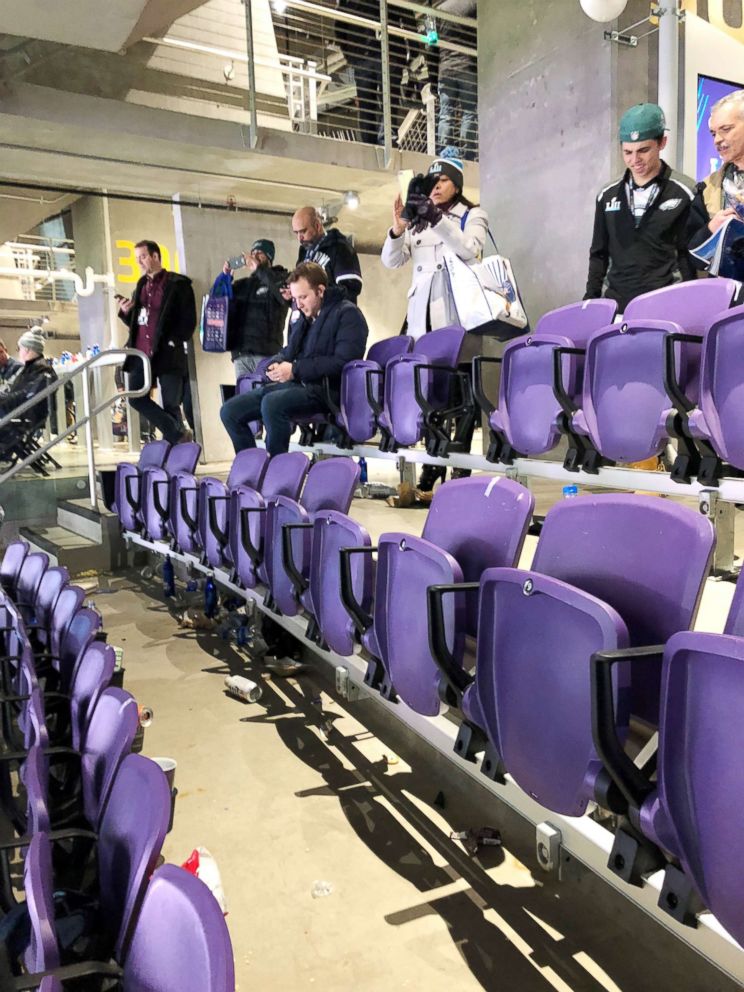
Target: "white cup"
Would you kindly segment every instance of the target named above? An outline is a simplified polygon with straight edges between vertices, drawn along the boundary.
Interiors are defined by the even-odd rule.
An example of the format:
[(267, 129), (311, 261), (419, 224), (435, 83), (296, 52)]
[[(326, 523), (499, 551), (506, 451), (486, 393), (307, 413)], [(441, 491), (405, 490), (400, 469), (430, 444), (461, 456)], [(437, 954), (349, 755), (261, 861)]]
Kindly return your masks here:
[(172, 791), (174, 787), (175, 772), (177, 767), (177, 763), (174, 759), (167, 757), (155, 757), (151, 759), (162, 768), (168, 781), (169, 787)]

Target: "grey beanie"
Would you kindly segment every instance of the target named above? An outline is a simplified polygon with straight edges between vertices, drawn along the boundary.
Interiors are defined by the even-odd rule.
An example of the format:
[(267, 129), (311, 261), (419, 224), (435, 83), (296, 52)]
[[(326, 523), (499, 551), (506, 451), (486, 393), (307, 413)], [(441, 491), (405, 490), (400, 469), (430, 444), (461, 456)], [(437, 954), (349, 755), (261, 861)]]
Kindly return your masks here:
[(24, 347), (40, 355), (44, 355), (45, 341), (41, 326), (33, 326), (22, 334), (18, 341), (18, 347)]

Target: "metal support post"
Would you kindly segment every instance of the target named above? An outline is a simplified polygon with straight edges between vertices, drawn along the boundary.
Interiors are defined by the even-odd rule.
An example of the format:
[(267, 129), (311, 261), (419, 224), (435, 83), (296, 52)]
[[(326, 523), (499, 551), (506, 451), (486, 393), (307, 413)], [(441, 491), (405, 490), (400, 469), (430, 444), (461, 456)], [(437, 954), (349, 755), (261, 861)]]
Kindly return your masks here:
[(249, 125), (249, 148), (256, 149), (258, 142), (257, 108), (256, 97), (256, 83), (254, 53), (254, 42), (252, 8), (252, 0), (243, 0), (245, 11), (248, 79), (249, 88), (248, 97)]
[(384, 168), (389, 168), (392, 161), (392, 132), (390, 58), (389, 44), (387, 0), (380, 0), (381, 59), (384, 142)]
[(675, 169), (680, 167), (678, 156), (678, 112), (679, 38), (679, 22), (677, 0), (673, 0), (660, 10), (658, 54), (658, 102), (665, 114), (668, 131), (664, 159)]
[(716, 544), (713, 563), (713, 575), (725, 577), (731, 577), (734, 571), (734, 548), (735, 516), (736, 508), (734, 503), (721, 500), (717, 492), (713, 491), (704, 491), (699, 494), (699, 506), (700, 512), (711, 520), (716, 532)]
[(85, 419), (84, 427), (88, 470), (90, 501), (92, 509), (98, 511), (98, 502), (96, 488), (96, 482), (93, 435), (91, 419), (90, 384), (87, 368), (80, 377), (82, 384), (82, 393), (83, 415)]

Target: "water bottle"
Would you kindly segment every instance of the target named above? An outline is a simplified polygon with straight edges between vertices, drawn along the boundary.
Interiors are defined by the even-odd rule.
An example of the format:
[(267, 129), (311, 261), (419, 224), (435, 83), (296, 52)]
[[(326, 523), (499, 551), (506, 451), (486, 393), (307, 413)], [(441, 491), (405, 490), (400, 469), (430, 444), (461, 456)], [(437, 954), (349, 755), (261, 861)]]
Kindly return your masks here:
[(226, 676), (224, 684), (226, 693), (229, 695), (246, 702), (256, 702), (262, 696), (262, 690), (260, 686), (245, 677), (239, 676)]
[(570, 485), (563, 486), (562, 494), (564, 499), (573, 498), (578, 496), (578, 486), (574, 484)]
[(204, 612), (207, 618), (213, 619), (217, 611), (217, 607), (218, 603), (216, 586), (211, 576), (206, 579), (204, 590)]
[(174, 570), (171, 558), (168, 556), (165, 560), (163, 566), (163, 584), (164, 596), (167, 598), (175, 597), (175, 577)]
[(359, 458), (360, 476), (360, 484), (366, 485), (368, 481), (368, 472), (366, 460), (363, 456)]

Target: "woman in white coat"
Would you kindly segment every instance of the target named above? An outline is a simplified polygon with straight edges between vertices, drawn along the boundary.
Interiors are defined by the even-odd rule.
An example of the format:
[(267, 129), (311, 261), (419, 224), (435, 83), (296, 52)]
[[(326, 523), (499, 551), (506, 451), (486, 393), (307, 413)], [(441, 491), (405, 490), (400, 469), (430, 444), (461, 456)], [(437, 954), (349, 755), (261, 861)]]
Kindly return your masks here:
[(412, 281), (408, 296), (406, 333), (417, 339), (428, 331), (460, 323), (445, 268), (444, 254), (453, 251), (465, 264), (475, 264), (480, 261), (488, 230), (488, 218), (486, 212), (466, 199), (462, 192), (464, 180), (462, 161), (455, 158), (438, 158), (432, 163), (426, 178), (431, 191), (427, 194), (413, 194), (407, 203), (417, 211), (415, 219), (409, 222), (401, 216), (404, 205), (399, 195), (394, 203), (393, 222), (382, 249), (381, 260), (387, 268), (398, 268), (410, 262), (412, 266)]
[[(415, 215), (411, 222), (401, 217), (404, 205), (399, 195), (394, 204), (393, 222), (382, 249), (381, 260), (388, 268), (397, 268), (411, 262), (413, 269), (409, 293), (405, 332), (417, 339), (433, 329), (460, 324), (444, 261), (445, 252), (454, 252), (465, 264), (474, 264), (480, 261), (488, 231), (488, 216), (483, 209), (473, 204), (463, 196), (464, 173), (461, 159), (440, 157), (434, 160), (428, 171), (424, 187), (429, 193), (410, 194), (407, 201), (408, 213)], [(445, 468), (424, 465), (415, 494), (421, 501), (430, 501), (434, 483), (445, 476)], [(459, 426), (462, 435), (460, 439), (469, 447), (475, 422), (473, 418), (465, 418)], [(399, 505), (405, 505), (402, 487)], [(471, 474), (455, 470), (457, 475)]]

